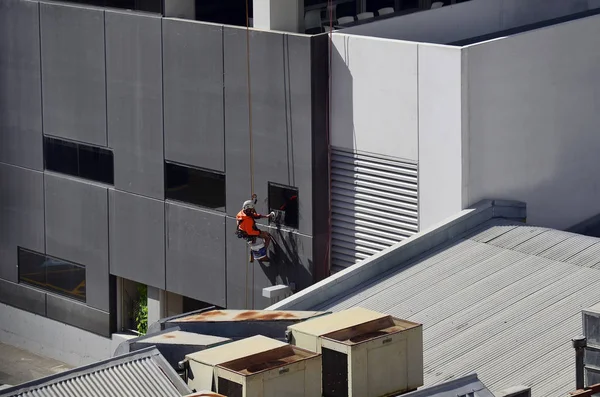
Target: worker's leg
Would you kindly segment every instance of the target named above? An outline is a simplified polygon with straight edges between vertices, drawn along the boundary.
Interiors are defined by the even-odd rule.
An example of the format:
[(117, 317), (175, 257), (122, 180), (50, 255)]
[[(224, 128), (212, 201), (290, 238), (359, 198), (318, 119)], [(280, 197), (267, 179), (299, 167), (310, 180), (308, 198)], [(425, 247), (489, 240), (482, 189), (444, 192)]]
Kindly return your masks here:
[(265, 247), (267, 250), (271, 241), (271, 236), (268, 232), (264, 231), (262, 231), (260, 232), (260, 236), (264, 241)]

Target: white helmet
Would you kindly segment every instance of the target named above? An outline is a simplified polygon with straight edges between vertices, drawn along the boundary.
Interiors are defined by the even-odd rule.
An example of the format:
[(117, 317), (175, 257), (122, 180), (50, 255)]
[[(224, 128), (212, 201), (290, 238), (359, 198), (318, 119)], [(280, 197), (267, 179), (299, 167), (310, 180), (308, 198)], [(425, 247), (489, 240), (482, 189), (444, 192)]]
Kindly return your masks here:
[(243, 203), (243, 205), (242, 210), (253, 209), (254, 209), (254, 204), (252, 200), (248, 200)]

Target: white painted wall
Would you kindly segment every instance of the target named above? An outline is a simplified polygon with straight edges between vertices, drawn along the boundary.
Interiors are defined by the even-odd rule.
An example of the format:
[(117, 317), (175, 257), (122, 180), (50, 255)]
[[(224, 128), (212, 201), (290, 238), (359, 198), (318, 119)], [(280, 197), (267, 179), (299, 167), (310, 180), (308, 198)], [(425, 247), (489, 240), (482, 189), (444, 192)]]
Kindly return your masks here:
[(600, 212), (600, 110), (600, 93), (598, 37), (600, 37), (600, 16), (595, 16), (472, 46), (466, 49), (466, 67), (468, 71), (468, 95), (469, 111), (468, 124), (469, 156), (467, 201), (472, 204), (483, 198), (512, 199), (526, 202), (528, 207), (528, 221), (534, 224), (562, 229), (577, 223)]
[(304, 0), (249, 0), (253, 2), (253, 26), (258, 29), (304, 33)]
[(164, 0), (165, 8), (164, 12), (166, 17), (169, 17), (196, 20), (195, 9), (195, 0)]
[(36, 354), (58, 360), (72, 366), (78, 366), (92, 363), (109, 358), (113, 352), (111, 340), (71, 326), (0, 303), (0, 342), (18, 347)]
[(419, 226), (421, 231), (463, 210), (463, 181), (462, 172), (463, 168), (462, 101), (462, 68), (460, 48), (424, 44), (419, 46), (418, 56), (419, 112)]
[(402, 159), (418, 160), (417, 101), (417, 44), (334, 33), (332, 38), (333, 44), (331, 82), (332, 86), (331, 121), (331, 141), (333, 146), (340, 148), (386, 155)]
[(343, 33), (385, 38), (443, 44), (504, 30), (595, 8), (599, 7), (595, 0), (472, 0), (472, 1), (392, 18), (372, 23), (344, 29)]

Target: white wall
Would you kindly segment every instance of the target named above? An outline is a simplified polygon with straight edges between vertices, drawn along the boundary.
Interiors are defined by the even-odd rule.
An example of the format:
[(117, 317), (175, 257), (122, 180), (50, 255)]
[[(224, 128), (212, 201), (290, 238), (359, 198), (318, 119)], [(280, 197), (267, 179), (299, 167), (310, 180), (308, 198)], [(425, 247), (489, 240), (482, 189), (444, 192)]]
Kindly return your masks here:
[(528, 222), (561, 229), (568, 227), (600, 212), (600, 91), (598, 38), (600, 34), (600, 16), (595, 16), (472, 46), (466, 49), (468, 80), (469, 115), (468, 120), (469, 156), (467, 201), (472, 204), (483, 198), (512, 199), (526, 202), (528, 207)]
[(460, 48), (424, 44), (419, 46), (418, 56), (419, 62), (418, 74), (419, 90), (419, 206), (420, 230), (427, 228), (442, 220), (454, 215), (463, 209), (463, 181), (462, 172), (463, 168), (462, 101), (462, 68)]
[(331, 121), (331, 142), (333, 146), (346, 149), (375, 153), (413, 161), (418, 159), (417, 72), (417, 44), (334, 33), (332, 38), (333, 44), (331, 82), (332, 86)]
[(0, 342), (18, 347), (36, 354), (61, 361), (71, 366), (78, 366), (92, 363), (109, 358), (114, 350), (111, 345), (111, 339), (102, 337), (80, 329), (0, 303)]
[(368, 24), (344, 29), (342, 33), (394, 39), (444, 44), (491, 33), (588, 10), (600, 6), (592, 0), (568, 0), (473, 0), (471, 1), (427, 11), (419, 12)]
[(248, 0), (253, 2), (253, 19), (254, 27), (259, 29), (272, 30), (291, 32), (299, 32), (304, 33), (304, 0)]
[(196, 17), (195, 12), (195, 0), (167, 0), (163, 3), (165, 4), (165, 8), (164, 12), (166, 17), (172, 17), (177, 18), (190, 19), (195, 20)]

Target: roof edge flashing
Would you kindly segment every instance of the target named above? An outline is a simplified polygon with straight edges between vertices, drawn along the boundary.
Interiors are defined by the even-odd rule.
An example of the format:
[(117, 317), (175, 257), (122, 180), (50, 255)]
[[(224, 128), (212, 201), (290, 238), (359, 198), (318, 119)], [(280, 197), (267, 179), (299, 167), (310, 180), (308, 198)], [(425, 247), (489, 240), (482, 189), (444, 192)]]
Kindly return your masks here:
[(521, 202), (506, 200), (493, 200), (487, 199), (477, 203), (451, 217), (400, 242), (291, 296), (269, 307), (264, 310), (307, 310), (316, 306), (341, 293), (357, 286), (374, 277), (408, 262), (431, 249), (459, 236), (471, 229), (493, 218), (502, 218), (523, 220), (526, 216), (526, 204)]

